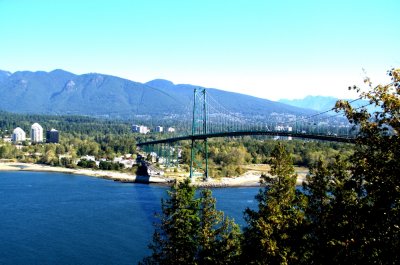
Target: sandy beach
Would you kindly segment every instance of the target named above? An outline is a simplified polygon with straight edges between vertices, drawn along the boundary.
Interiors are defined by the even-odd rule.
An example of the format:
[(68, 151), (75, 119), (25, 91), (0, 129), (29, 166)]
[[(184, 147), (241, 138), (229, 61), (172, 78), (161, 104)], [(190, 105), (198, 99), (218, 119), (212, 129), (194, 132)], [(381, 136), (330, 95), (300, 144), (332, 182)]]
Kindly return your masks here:
[[(30, 171), (53, 172), (72, 174), (82, 175), (122, 182), (127, 182), (167, 184), (171, 183), (171, 179), (166, 177), (158, 176), (143, 177), (121, 172), (86, 169), (74, 169), (29, 163), (13, 162), (0, 162), (0, 171)], [(260, 181), (260, 173), (251, 170), (242, 176), (229, 178), (224, 178), (217, 180), (210, 177), (208, 181), (204, 182), (200, 180), (194, 180), (193, 184), (199, 187), (255, 187), (260, 186), (259, 179)], [(302, 171), (296, 170), (298, 175), (297, 181), (297, 185), (301, 185), (305, 179), (306, 173)]]
[[(220, 180), (215, 180), (211, 178), (206, 182), (197, 181), (193, 184), (200, 187), (259, 187), (260, 185), (260, 173), (252, 172), (250, 171), (238, 177), (227, 177), (223, 178)], [(298, 176), (297, 178), (296, 185), (302, 185), (303, 181), (305, 181), (306, 173), (301, 172), (297, 172)]]
[(146, 177), (138, 177), (134, 175), (126, 173), (113, 171), (94, 170), (88, 169), (74, 169), (37, 164), (28, 163), (12, 162), (0, 162), (0, 171), (30, 171), (53, 172), (72, 174), (83, 175), (99, 178), (107, 179), (115, 181), (126, 182), (158, 183), (162, 184), (168, 183), (169, 179), (154, 176)]

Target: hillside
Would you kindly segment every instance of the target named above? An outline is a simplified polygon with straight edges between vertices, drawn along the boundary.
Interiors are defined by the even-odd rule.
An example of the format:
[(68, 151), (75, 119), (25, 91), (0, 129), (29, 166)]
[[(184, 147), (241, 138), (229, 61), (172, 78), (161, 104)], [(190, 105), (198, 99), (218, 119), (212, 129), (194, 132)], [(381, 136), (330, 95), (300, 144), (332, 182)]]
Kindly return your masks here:
[[(193, 94), (193, 89), (199, 86), (187, 85), (176, 85), (166, 80), (154, 80), (144, 84), (108, 75), (94, 73), (78, 75), (62, 70), (55, 70), (50, 72), (37, 71), (39, 72), (22, 71), (13, 73), (0, 70), (0, 94), (0, 110), (19, 113), (58, 114), (74, 114), (109, 117), (130, 118), (134, 116), (153, 117), (167, 117), (173, 115), (189, 115), (190, 104)], [(244, 115), (268, 115), (274, 112), (292, 114), (307, 114), (311, 111), (276, 102), (241, 94), (228, 92), (216, 89), (208, 89), (209, 94), (229, 111), (242, 113)]]
[[(55, 70), (51, 72), (17, 72), (8, 76), (4, 73), (0, 79), (0, 93), (5, 96), (0, 98), (0, 110), (22, 113), (72, 114), (78, 114), (98, 116), (121, 116), (142, 113), (150, 114), (149, 115), (172, 111), (181, 111), (176, 99), (171, 98), (158, 90), (139, 83), (112, 76), (92, 73), (92, 74), (77, 75), (61, 70)], [(154, 99), (160, 99), (164, 104), (155, 104)]]

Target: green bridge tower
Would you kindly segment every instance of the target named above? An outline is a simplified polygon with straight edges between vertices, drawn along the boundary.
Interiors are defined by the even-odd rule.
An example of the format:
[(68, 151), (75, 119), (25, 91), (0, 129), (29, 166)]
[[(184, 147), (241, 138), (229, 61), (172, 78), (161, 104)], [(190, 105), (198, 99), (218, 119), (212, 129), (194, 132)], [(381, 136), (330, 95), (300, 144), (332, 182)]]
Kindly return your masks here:
[(206, 89), (194, 89), (193, 108), (192, 130), (191, 135), (192, 135), (191, 144), (191, 151), (190, 174), (191, 180), (196, 174), (202, 173), (198, 171), (203, 171), (203, 179), (206, 180), (208, 179), (208, 145), (207, 138), (201, 139), (195, 139), (194, 135), (207, 134), (208, 130), (208, 125), (207, 127), (208, 119), (207, 102)]

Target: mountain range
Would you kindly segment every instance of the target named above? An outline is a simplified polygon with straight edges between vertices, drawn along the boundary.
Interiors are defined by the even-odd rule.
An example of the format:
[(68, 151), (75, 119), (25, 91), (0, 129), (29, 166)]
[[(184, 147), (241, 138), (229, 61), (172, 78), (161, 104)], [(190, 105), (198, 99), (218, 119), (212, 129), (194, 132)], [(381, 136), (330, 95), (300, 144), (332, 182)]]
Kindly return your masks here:
[[(185, 115), (191, 114), (190, 103), (193, 98), (193, 89), (203, 87), (185, 84), (175, 84), (167, 80), (158, 79), (145, 83), (140, 83), (109, 75), (93, 73), (78, 75), (60, 69), (49, 72), (39, 71), (35, 72), (27, 71), (20, 71), (13, 73), (5, 71), (0, 71), (0, 110), (19, 113), (56, 114), (72, 114), (98, 116), (113, 117), (152, 116)], [(212, 88), (207, 88), (207, 93), (222, 106), (232, 113), (239, 113), (244, 116), (252, 117), (256, 115), (267, 116), (273, 113), (281, 113), (299, 115), (306, 115), (314, 112), (311, 110), (242, 94), (230, 92)]]
[(334, 107), (336, 102), (339, 98), (324, 96), (307, 96), (302, 99), (291, 99), (293, 100), (286, 99), (280, 99), (278, 102), (301, 108), (307, 108), (312, 109), (318, 111), (323, 111), (328, 110)]
[[(291, 100), (287, 99), (282, 99), (277, 102), (279, 102), (293, 106), (301, 108), (307, 108), (312, 109), (319, 112), (325, 111), (333, 108), (339, 99), (334, 97), (324, 96), (307, 96), (302, 99), (295, 99)], [(374, 112), (379, 110), (372, 105), (370, 105), (368, 100), (358, 100), (351, 104), (354, 108), (358, 108), (366, 105), (366, 109), (370, 112)], [(347, 99), (345, 100), (352, 101), (351, 99)]]

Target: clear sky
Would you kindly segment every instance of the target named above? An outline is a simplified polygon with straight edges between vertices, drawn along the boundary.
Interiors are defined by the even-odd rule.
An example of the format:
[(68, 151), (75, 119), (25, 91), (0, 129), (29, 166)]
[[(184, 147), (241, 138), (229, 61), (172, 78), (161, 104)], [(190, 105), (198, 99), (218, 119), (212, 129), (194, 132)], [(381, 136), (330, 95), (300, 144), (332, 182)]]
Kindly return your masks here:
[(115, 75), (139, 82), (145, 82), (157, 78), (167, 79), (177, 83), (187, 83), (238, 92), (275, 100), (282, 98), (301, 98), (307, 95), (328, 95), (343, 98), (351, 97), (347, 89), (348, 85), (361, 84), (364, 76), (363, 67), (376, 83), (387, 81), (385, 72), (392, 67), (400, 67), (400, 0), (317, 0), (313, 1), (287, 0), (125, 0), (0, 0), (0, 69), (13, 72), (23, 70), (32, 71), (62, 69), (78, 74), (93, 72)]

